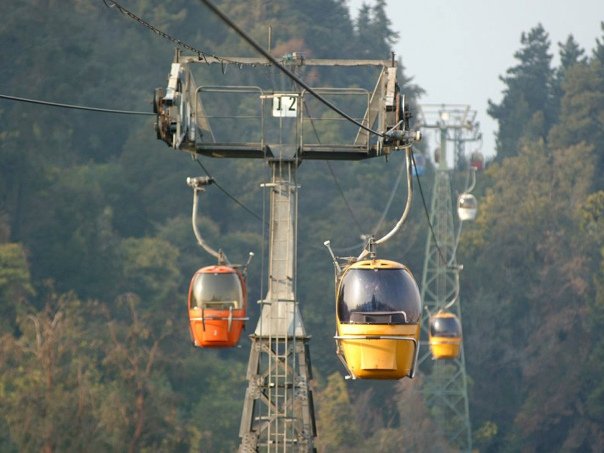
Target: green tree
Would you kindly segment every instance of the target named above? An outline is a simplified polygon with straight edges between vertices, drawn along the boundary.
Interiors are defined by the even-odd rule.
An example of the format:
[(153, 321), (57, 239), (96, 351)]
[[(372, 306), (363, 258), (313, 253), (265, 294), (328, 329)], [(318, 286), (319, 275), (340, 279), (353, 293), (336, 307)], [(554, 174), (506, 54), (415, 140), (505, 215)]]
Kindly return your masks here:
[(560, 61), (560, 66), (555, 69), (552, 84), (552, 99), (553, 107), (555, 110), (555, 118), (559, 116), (562, 99), (564, 95), (564, 91), (562, 87), (569, 69), (579, 63), (586, 63), (586, 58), (584, 55), (585, 51), (579, 45), (576, 41), (573, 35), (569, 35), (567, 39), (564, 43), (558, 42)]
[[(202, 440), (202, 450), (206, 450), (226, 453), (236, 451), (239, 443), (239, 433), (242, 404), (242, 397), (245, 393), (245, 360), (237, 360), (233, 357), (228, 357), (219, 358), (215, 351), (197, 349), (192, 352), (196, 361), (205, 362), (203, 371), (189, 362), (198, 372), (197, 378), (200, 382), (195, 388), (200, 390), (194, 395), (199, 397), (191, 412), (190, 422), (188, 426), (201, 432)], [(212, 414), (221, 414), (213, 418)]]
[(355, 23), (355, 28), (357, 36), (357, 45), (360, 53), (359, 57), (382, 58), (388, 58), (393, 45), (398, 41), (399, 35), (391, 27), (392, 24), (386, 12), (386, 0), (376, 0), (375, 4), (371, 6), (364, 2), (361, 7)]
[(15, 327), (16, 314), (18, 304), (25, 301), (35, 294), (32, 284), (29, 268), (23, 248), (20, 244), (10, 243), (0, 244), (0, 332), (8, 331)]
[(604, 22), (603, 20), (600, 24), (602, 35), (600, 38), (596, 39), (596, 45), (594, 49), (593, 50), (593, 59), (597, 61), (602, 65), (604, 65)]
[(41, 451), (47, 453), (54, 451), (75, 451), (85, 449), (97, 450), (102, 444), (94, 410), (100, 402), (99, 381), (95, 349), (100, 346), (96, 338), (88, 339), (83, 317), (84, 311), (81, 303), (72, 295), (56, 296), (52, 295), (42, 311), (36, 311), (30, 306), (17, 317), (22, 335), (18, 338), (6, 333), (0, 342), (0, 412), (9, 429), (12, 442), (22, 451)]
[(593, 451), (602, 448), (602, 443), (597, 442), (601, 437), (600, 432), (604, 422), (604, 386), (600, 377), (604, 371), (604, 342), (599, 334), (604, 327), (604, 195), (604, 191), (599, 191), (591, 194), (582, 206), (580, 214), (581, 230), (587, 237), (592, 248), (599, 251), (600, 272), (595, 275), (595, 295), (588, 307), (589, 330), (593, 343), (583, 371), (582, 386), (586, 399), (586, 411), (587, 419), (582, 433), (580, 431), (576, 437), (580, 439), (582, 434), (584, 441), (588, 441)]
[[(425, 451), (446, 452), (452, 450), (439, 432), (430, 415), (420, 389), (425, 385), (422, 375), (418, 375), (412, 380), (401, 380), (397, 385), (397, 404), (400, 420), (399, 436), (403, 438), (399, 440), (399, 448), (402, 447), (406, 451)], [(393, 447), (389, 451), (396, 451)]]
[[(527, 127), (538, 113), (542, 115), (541, 126), (537, 134), (541, 138), (546, 138), (549, 129), (555, 120), (554, 113), (552, 109), (552, 88), (554, 72), (551, 66), (552, 55), (548, 53), (550, 45), (549, 37), (542, 25), (538, 25), (527, 33), (522, 33), (521, 40), (522, 48), (513, 55), (518, 61), (517, 65), (507, 70), (507, 75), (499, 78), (505, 85), (502, 101), (497, 105), (489, 99), (488, 113), (498, 122), (499, 128), (497, 134), (497, 160), (518, 154), (521, 139)], [(537, 126), (532, 124), (533, 129)]]
[[(496, 306), (488, 310), (498, 317), (495, 325), (484, 324), (494, 341), (487, 343), (497, 355), (486, 363), (501, 371), (490, 377), (489, 389), (500, 388), (502, 393), (511, 390), (514, 397), (507, 400), (504, 409), (484, 414), (485, 418), (504, 428), (505, 443), (513, 449), (528, 445), (537, 450), (548, 450), (560, 445), (574, 446), (582, 423), (586, 422), (581, 408), (585, 401), (580, 377), (585, 370), (581, 365), (585, 363), (589, 353), (588, 302), (591, 292), (589, 248), (582, 235), (577, 234), (580, 210), (588, 196), (594, 176), (594, 158), (591, 147), (583, 144), (552, 152), (540, 142), (523, 147), (519, 156), (507, 159), (490, 169), (493, 185), (481, 205), (476, 234), (488, 233), (486, 237), (476, 243), (477, 236), (469, 236), (471, 249), (482, 243), (479, 255), (462, 261), (470, 263), (468, 269), (495, 297), (489, 301)], [(474, 379), (478, 382), (487, 377), (484, 369), (474, 369)], [(503, 411), (513, 418), (513, 422), (500, 418)], [(555, 374), (558, 369), (566, 369), (565, 375)], [(472, 335), (478, 334), (473, 326)]]
[(104, 345), (105, 353), (103, 360), (105, 380), (107, 378), (107, 389), (98, 410), (100, 423), (106, 434), (106, 442), (111, 449), (127, 449), (131, 452), (147, 449), (158, 451), (172, 451), (179, 446), (184, 434), (175, 404), (175, 396), (163, 371), (167, 358), (161, 348), (162, 344), (173, 331), (172, 319), (166, 318), (161, 326), (152, 326), (150, 314), (140, 309), (140, 299), (133, 294), (127, 293), (117, 298), (118, 308), (127, 312), (127, 321), (121, 321), (106, 315), (109, 341)]
[[(596, 163), (600, 175), (604, 167), (604, 126), (604, 69), (604, 52), (601, 41), (597, 39), (597, 46), (591, 59), (587, 62), (580, 61), (566, 70), (562, 88), (565, 93), (561, 103), (560, 122), (551, 130), (550, 137), (553, 147), (563, 147), (584, 142), (594, 147), (594, 152), (598, 155)], [(604, 188), (604, 180), (600, 177), (595, 184), (596, 189)]]
[(113, 281), (117, 277), (115, 264), (117, 259), (116, 247), (118, 242), (113, 225), (113, 210), (104, 190), (102, 178), (108, 181), (115, 173), (115, 167), (103, 165), (84, 165), (62, 170), (56, 170), (46, 191), (29, 204), (29, 208), (24, 216), (27, 225), (21, 229), (28, 235), (25, 241), (35, 258), (32, 262), (32, 273), (36, 279), (52, 279), (59, 291), (76, 290), (82, 297), (93, 297), (108, 300), (115, 296)]
[(320, 451), (328, 452), (351, 451), (360, 446), (361, 439), (359, 429), (355, 422), (353, 411), (353, 407), (350, 400), (346, 384), (340, 373), (333, 373), (328, 377), (326, 385), (324, 389), (318, 393), (317, 401), (318, 415), (318, 425), (317, 429), (319, 433), (318, 442)]
[(122, 292), (134, 292), (142, 299), (143, 309), (155, 313), (160, 319), (164, 313), (170, 312), (171, 302), (180, 283), (180, 274), (177, 267), (178, 250), (171, 244), (163, 240), (155, 238), (129, 238), (123, 240), (120, 247), (123, 255), (123, 261), (122, 277), (118, 286)]

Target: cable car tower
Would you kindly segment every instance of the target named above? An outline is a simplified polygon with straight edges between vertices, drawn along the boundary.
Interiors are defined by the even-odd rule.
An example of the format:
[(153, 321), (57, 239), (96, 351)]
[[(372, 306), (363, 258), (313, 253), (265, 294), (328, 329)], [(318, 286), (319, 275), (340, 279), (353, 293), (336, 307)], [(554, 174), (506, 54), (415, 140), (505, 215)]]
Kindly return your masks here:
[[(447, 159), (447, 142), (453, 141), (455, 148), (454, 161), (462, 156), (465, 142), (479, 140), (478, 124), (475, 120), (476, 112), (466, 105), (421, 105), (419, 113), (419, 128), (436, 129), (441, 144), (435, 154), (436, 167), (432, 198), (430, 220), (434, 230), (434, 237), (429, 233), (427, 239), (421, 288), (421, 294), (425, 309), (423, 315), (419, 367), (424, 376), (422, 392), (427, 406), (437, 426), (450, 445), (468, 453), (472, 448), (471, 426), (469, 412), (466, 371), (463, 344), (456, 343), (455, 353), (443, 360), (430, 348), (434, 332), (434, 315), (446, 312), (447, 317), (456, 317), (461, 327), (461, 313), (459, 295), (459, 273), (462, 268), (457, 262), (455, 255), (461, 229), (461, 220), (456, 235), (453, 220), (450, 168)], [(439, 321), (447, 321), (444, 315)], [(451, 168), (457, 167), (456, 161)], [(470, 169), (473, 178), (474, 170)]]
[[(261, 311), (257, 326), (250, 336), (251, 347), (246, 377), (248, 384), (244, 399), (240, 429), (240, 452), (273, 451), (313, 452), (316, 433), (311, 383), (312, 377), (309, 344), (310, 337), (305, 329), (296, 295), (296, 283), (298, 186), (296, 182), (296, 169), (306, 159), (356, 160), (385, 156), (420, 137), (405, 128), (405, 105), (396, 80), (397, 69), (395, 60), (324, 60), (304, 59), (300, 54), (288, 54), (279, 62), (290, 71), (302, 72), (307, 69), (364, 67), (376, 69), (377, 81), (373, 90), (337, 87), (309, 89), (288, 80), (277, 89), (273, 83), (268, 86), (197, 85), (193, 76), (193, 66), (218, 66), (226, 77), (226, 65), (252, 72), (257, 67), (260, 74), (267, 74), (268, 59), (243, 57), (222, 58), (198, 55), (186, 56), (177, 51), (172, 64), (166, 91), (157, 88), (155, 96), (156, 128), (158, 138), (173, 148), (195, 154), (223, 158), (262, 158), (271, 168), (271, 179), (262, 185), (270, 194), (267, 295), (260, 301)], [(363, 127), (350, 124), (342, 130), (343, 142), (331, 143), (320, 139), (314, 124), (321, 123), (322, 131), (341, 124), (343, 119), (318, 98), (324, 96), (351, 109), (355, 97), (360, 108), (355, 116)], [(227, 96), (237, 96), (236, 102), (224, 102)], [(379, 135), (370, 135), (369, 128), (379, 131)]]

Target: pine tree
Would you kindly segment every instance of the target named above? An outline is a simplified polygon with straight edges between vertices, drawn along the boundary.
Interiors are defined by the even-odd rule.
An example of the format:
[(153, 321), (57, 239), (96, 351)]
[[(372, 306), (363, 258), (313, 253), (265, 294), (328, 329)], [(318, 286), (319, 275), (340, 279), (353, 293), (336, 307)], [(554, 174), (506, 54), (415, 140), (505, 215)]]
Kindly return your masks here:
[(363, 3), (358, 13), (355, 23), (355, 27), (357, 42), (357, 46), (360, 51), (360, 55), (365, 56), (370, 53), (369, 47), (372, 40), (372, 34), (369, 25), (371, 22), (371, 8), (365, 3)]
[(507, 75), (500, 78), (506, 86), (501, 103), (497, 104), (489, 100), (488, 114), (499, 122), (499, 129), (497, 135), (497, 160), (518, 154), (520, 140), (524, 135), (528, 125), (534, 130), (535, 126), (531, 121), (537, 112), (542, 112), (543, 121), (541, 134), (543, 139), (554, 120), (555, 112), (552, 108), (552, 87), (554, 74), (551, 65), (552, 55), (548, 53), (550, 45), (549, 37), (542, 25), (538, 24), (535, 28), (521, 35), (521, 43), (523, 47), (514, 54), (515, 58), (519, 61), (517, 65), (507, 70)]
[(579, 45), (576, 41), (572, 34), (571, 34), (564, 43), (559, 42), (558, 44), (560, 51), (560, 55), (561, 65), (560, 70), (565, 71), (569, 68), (575, 64), (579, 62), (585, 62), (586, 58), (584, 55), (585, 51)]
[(372, 8), (373, 18), (370, 28), (375, 40), (375, 47), (374, 52), (378, 55), (387, 55), (390, 51), (393, 45), (398, 41), (399, 35), (391, 27), (392, 24), (386, 13), (386, 0), (377, 0), (375, 6)]
[(564, 93), (562, 86), (565, 80), (569, 69), (578, 63), (585, 63), (586, 61), (585, 52), (576, 41), (572, 34), (570, 34), (564, 43), (558, 42), (560, 61), (560, 65), (555, 71), (552, 89), (552, 105), (555, 110), (555, 118), (557, 119), (559, 115), (562, 100)]
[[(579, 60), (574, 64), (566, 68), (562, 85), (564, 95), (561, 101), (559, 122), (551, 131), (549, 139), (553, 147), (558, 148), (571, 146), (582, 142), (591, 145), (597, 156), (596, 164), (599, 170), (597, 174), (601, 176), (595, 182), (595, 189), (604, 188), (604, 179), (601, 175), (604, 168), (604, 37), (597, 39), (592, 56), (587, 62), (581, 59), (577, 50), (569, 50), (570, 53), (565, 61), (567, 65), (572, 59), (573, 54), (579, 56)], [(604, 22), (602, 26), (604, 32)]]
[(377, 0), (375, 5), (371, 7), (364, 2), (359, 11), (355, 24), (357, 36), (357, 41), (361, 56), (372, 58), (387, 58), (393, 45), (398, 41), (398, 33), (391, 29), (391, 22), (386, 13), (386, 0)]
[(604, 65), (604, 21), (602, 21), (600, 25), (602, 31), (602, 35), (601, 39), (596, 39), (596, 46), (593, 51), (593, 58), (598, 61), (603, 65)]

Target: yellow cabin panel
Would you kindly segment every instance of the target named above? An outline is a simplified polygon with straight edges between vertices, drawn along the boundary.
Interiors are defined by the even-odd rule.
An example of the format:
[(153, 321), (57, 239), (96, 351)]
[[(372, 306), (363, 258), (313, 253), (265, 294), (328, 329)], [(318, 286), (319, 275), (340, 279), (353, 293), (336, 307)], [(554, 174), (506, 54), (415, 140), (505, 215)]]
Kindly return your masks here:
[(459, 357), (460, 351), (461, 339), (454, 339), (448, 338), (444, 339), (434, 338), (434, 337), (430, 339), (430, 346), (433, 358), (437, 360), (440, 359), (454, 359)]
[[(339, 336), (346, 337), (359, 337), (338, 339), (340, 348), (349, 369), (355, 378), (380, 379), (399, 379), (410, 375), (415, 365), (417, 341), (419, 340), (419, 325), (351, 325), (340, 324), (339, 329)], [(367, 337), (382, 335), (401, 337), (404, 339), (367, 338)]]

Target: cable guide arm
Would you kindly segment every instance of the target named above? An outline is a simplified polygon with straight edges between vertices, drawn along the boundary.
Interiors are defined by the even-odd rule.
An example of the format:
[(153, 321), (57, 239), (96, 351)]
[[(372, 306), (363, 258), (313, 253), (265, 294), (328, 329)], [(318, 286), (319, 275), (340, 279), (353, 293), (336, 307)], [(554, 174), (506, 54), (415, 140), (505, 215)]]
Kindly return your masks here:
[(368, 256), (375, 256), (375, 246), (383, 244), (396, 234), (400, 229), (407, 219), (412, 203), (413, 195), (412, 172), (411, 156), (412, 150), (410, 145), (405, 148), (405, 161), (407, 177), (407, 198), (403, 212), (400, 218), (393, 228), (389, 232), (379, 239), (376, 240), (373, 236), (369, 236), (365, 247), (361, 254), (358, 256), (357, 260), (361, 260)]
[(218, 264), (230, 264), (226, 256), (222, 250), (217, 251), (207, 244), (201, 235), (197, 226), (198, 203), (199, 193), (205, 190), (204, 186), (214, 183), (214, 178), (201, 176), (199, 177), (188, 177), (186, 181), (187, 185), (193, 189), (194, 195), (192, 213), (192, 225), (195, 236), (199, 245), (208, 253), (213, 256), (218, 260)]
[(217, 259), (219, 265), (225, 264), (231, 266), (240, 270), (243, 277), (245, 279), (247, 275), (247, 270), (251, 261), (254, 256), (254, 252), (249, 252), (248, 259), (244, 265), (232, 265), (229, 261), (225, 253), (220, 249), (217, 251), (207, 244), (201, 235), (197, 226), (198, 204), (199, 193), (205, 190), (205, 186), (214, 183), (214, 178), (209, 176), (201, 176), (197, 177), (188, 177), (186, 181), (187, 185), (191, 187), (194, 192), (194, 196), (192, 214), (192, 225), (195, 236), (199, 245), (208, 253)]

